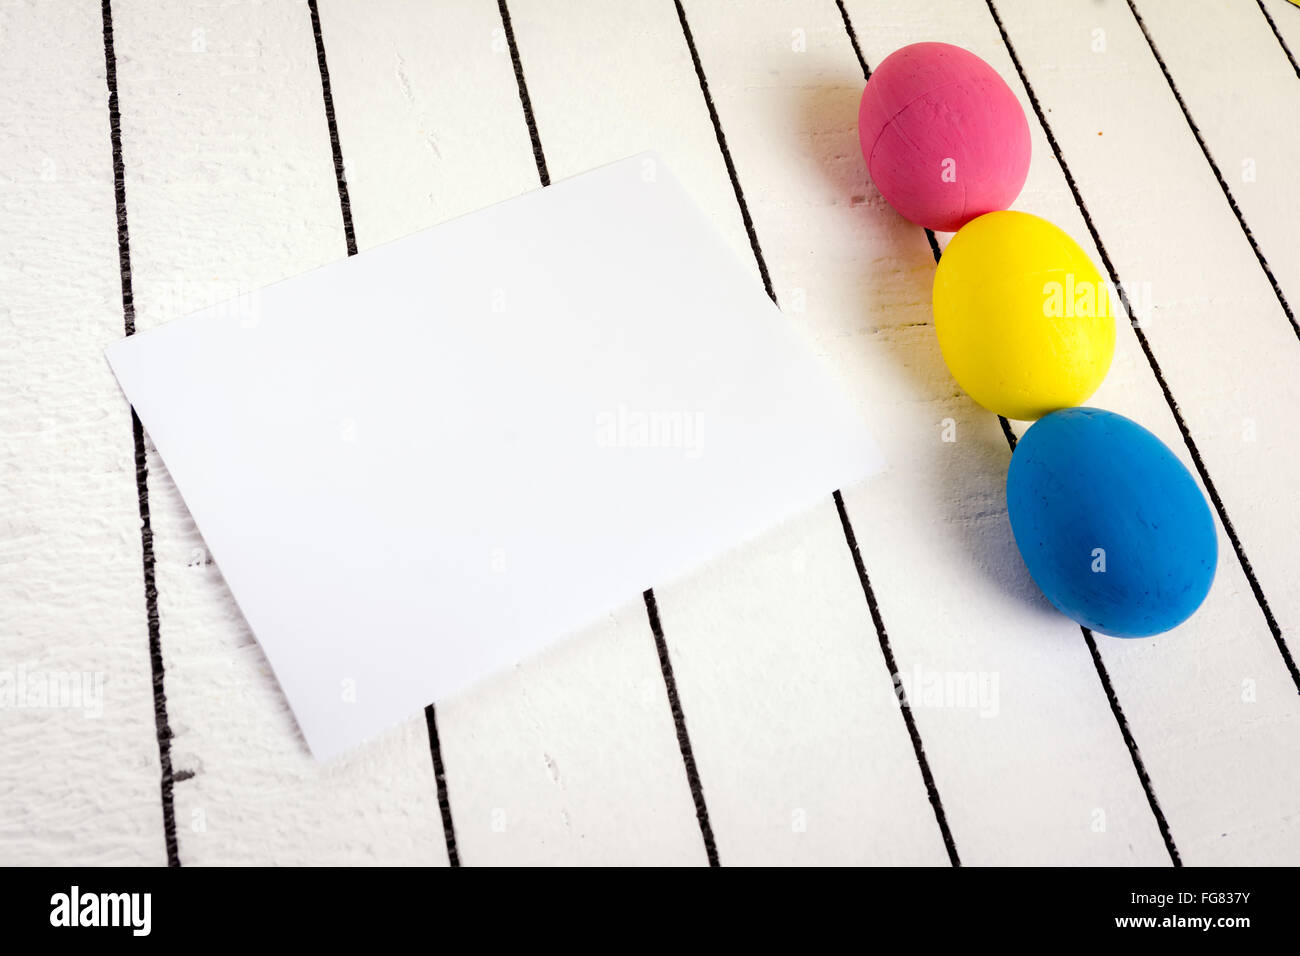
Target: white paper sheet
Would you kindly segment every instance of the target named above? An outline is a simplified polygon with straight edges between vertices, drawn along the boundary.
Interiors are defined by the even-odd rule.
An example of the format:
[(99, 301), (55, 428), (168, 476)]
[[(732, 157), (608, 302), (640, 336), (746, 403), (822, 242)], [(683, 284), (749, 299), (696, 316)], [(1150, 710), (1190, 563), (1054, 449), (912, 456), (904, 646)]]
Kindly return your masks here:
[(239, 303), (203, 311), (114, 344), (106, 351), (113, 369), (174, 479), (279, 679), (314, 755), (326, 759), (572, 631), (878, 468), (880, 458), (868, 432), (818, 362), (656, 155), (644, 153), (269, 287)]

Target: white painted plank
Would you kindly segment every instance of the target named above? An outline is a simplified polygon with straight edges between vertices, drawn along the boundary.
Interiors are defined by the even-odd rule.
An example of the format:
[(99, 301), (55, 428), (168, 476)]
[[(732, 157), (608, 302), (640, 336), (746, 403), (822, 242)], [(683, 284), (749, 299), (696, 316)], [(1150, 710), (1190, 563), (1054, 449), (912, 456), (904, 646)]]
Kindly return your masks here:
[(439, 705), (439, 716), (458, 846), (469, 865), (704, 865), (707, 861), (644, 606), (638, 601), (470, 692)]
[[(439, 729), (459, 852), (464, 863), (704, 863), (706, 859), (644, 604), (631, 594), (628, 605), (556, 648), (438, 706)], [(540, 186), (500, 15), (492, 3), (441, 5), (326, 3), (320, 9), (358, 243), (361, 249)]]
[(363, 250), (522, 193), (540, 185), (500, 16), (493, 2), (429, 5), (400, 0), (388, 0), (360, 5), (342, 0), (324, 0), (319, 6), (358, 246)]
[[(1260, 256), (1266, 262), (1293, 317), (1300, 298), (1300, 245), (1294, 241), (1295, 212), (1300, 206), (1300, 183), (1294, 175), (1295, 157), (1300, 154), (1300, 123), (1283, 119), (1300, 114), (1300, 80), (1257, 5), (1248, 3), (1224, 4), (1206, 0), (1143, 0), (1135, 4), (1145, 27), (1250, 233)], [(1188, 153), (1186, 163), (1193, 167), (1198, 156)], [(1215, 218), (1215, 227), (1228, 221), (1221, 215)], [(1178, 138), (1180, 153), (1186, 137)]]
[[(97, 8), (48, 4), (7, 6), (0, 10), (0, 196), (0, 444), (0, 632), (3, 636), (0, 676), (6, 687), (0, 726), (4, 772), (0, 779), (0, 857), (6, 864), (165, 864), (158, 767), (130, 413), (99, 350), (123, 334), (102, 24)], [(68, 690), (89, 695), (41, 703), (53, 680), (66, 680)]]
[[(1016, 557), (1001, 498), (1008, 451), (996, 419), (978, 410), (952, 383), (933, 343), (928, 302), (934, 263), (923, 232), (897, 219), (866, 184), (856, 133), (856, 108), (863, 76), (834, 4), (692, 4), (688, 6), (701, 54), (779, 297), (859, 400), (864, 414), (878, 428), (892, 466), (884, 476), (845, 494), (904, 680), (911, 681), (915, 714), (962, 859), (967, 862), (1161, 862), (1168, 858), (1078, 628), (1046, 609)], [(932, 681), (984, 681), (985, 699), (935, 696)], [(1098, 808), (1108, 815), (1104, 834), (1091, 828)], [(957, 440), (943, 441), (948, 419)]]
[[(119, 2), (114, 5), (136, 302), (141, 329), (344, 255), (345, 246), (310, 17), (303, 4), (257, 3), (198, 7), (185, 3)], [(350, 757), (322, 767), (307, 752), (278, 687), (160, 461), (151, 455), (151, 482), (162, 637), (175, 769), (196, 774), (175, 786), (181, 863), (442, 863), (446, 858), (426, 730), (421, 715)]]
[[(1227, 414), (1228, 425), (1216, 427), (1211, 419), (1259, 382), (1274, 388), (1290, 381), (1275, 354), (1295, 347), (1286, 324), (1252, 321), (1251, 346), (1227, 341), (1246, 327), (1245, 322), (1223, 323), (1203, 307), (1211, 301), (1205, 276), (1222, 267), (1231, 270), (1235, 304), (1243, 317), (1278, 307), (1246, 247), (1249, 263), (1234, 252), (1230, 240), (1241, 235), (1184, 124), (1126, 6), (1079, 4), (1042, 7), (1005, 0), (997, 5), (1064, 152), (1121, 278), (1154, 301), (1155, 317), (1143, 324), (1240, 531), (1241, 482), (1264, 480), (1248, 473), (1255, 450), (1240, 442), (1242, 411)], [(1296, 694), (1230, 544), (1221, 532), (1219, 575), (1206, 603), (1192, 619), (1165, 637), (1135, 642), (1098, 637), (1098, 644), (1183, 859), (1188, 863), (1275, 862), (1294, 858), (1297, 838), (1292, 763), (1298, 713)], [(870, 63), (907, 42), (938, 39), (962, 44), (986, 59), (1011, 83), (1031, 117), (1034, 153), (1028, 182), (1016, 206), (1059, 223), (1096, 257), (1081, 216), (1030, 106), (986, 4), (973, 0), (937, 12), (900, 3), (848, 5)], [(1183, 441), (1129, 325), (1121, 321), (1115, 362), (1092, 404), (1125, 414), (1149, 427), (1191, 466)], [(1110, 50), (1103, 58), (1091, 52), (1093, 29), (1104, 28)], [(1276, 567), (1288, 567), (1280, 553), (1264, 555)], [(1276, 436), (1291, 427), (1270, 417)], [(1205, 289), (1198, 307), (1188, 287)], [(1254, 702), (1243, 701), (1245, 686), (1253, 688)], [(1178, 252), (1200, 247), (1194, 258)], [(1262, 555), (1268, 541), (1254, 541)]]
[(1281, 43), (1285, 44), (1286, 52), (1278, 50), (1284, 59), (1291, 59), (1300, 61), (1300, 6), (1287, 0), (1260, 0), (1275, 28)]

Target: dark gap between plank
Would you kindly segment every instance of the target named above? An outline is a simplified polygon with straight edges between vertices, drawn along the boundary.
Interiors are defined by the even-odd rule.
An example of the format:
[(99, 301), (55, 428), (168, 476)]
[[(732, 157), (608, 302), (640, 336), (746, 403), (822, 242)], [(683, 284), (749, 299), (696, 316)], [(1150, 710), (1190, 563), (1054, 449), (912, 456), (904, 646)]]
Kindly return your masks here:
[[(356, 255), (357, 250), (349, 196), (345, 178), (344, 163), (338, 131), (320, 19), (316, 0), (308, 0), (322, 87), (324, 106), (330, 138), (348, 257)], [(453, 867), (460, 867), (460, 862), (436, 722), (434, 705), (430, 704), (425, 709), (426, 724), (435, 779), (436, 791), (449, 863)]]
[[(709, 865), (718, 867), (719, 861), (706, 803), (670, 661), (653, 591), (648, 589), (643, 595), (659, 658), (661, 673), (668, 697), (678, 743)], [(529, 133), (538, 174), (542, 187), (550, 186), (550, 179), (521, 60), (512, 25), (506, 0), (498, 0), (499, 10), (511, 58), (524, 117)]]
[[(160, 792), (167, 866), (180, 867), (174, 808), (174, 776), (171, 758), (171, 730), (168, 719), (164, 683), (165, 673), (162, 652), (148, 483), (148, 468), (143, 427), (133, 408), (131, 418), (137, 497), (141, 526), (142, 567), (156, 734), (161, 769)], [(125, 336), (135, 335), (135, 320), (123, 153), (111, 6), (109, 0), (102, 0), (102, 16), (117, 224), (117, 234)]]
[[(678, 16), (720, 151), (726, 167), (766, 292), (775, 305), (779, 306), (770, 275), (716, 108), (713, 102), (707, 79), (681, 0), (674, 0)], [(896, 681), (898, 671), (890, 643), (841, 494), (838, 489), (833, 492), (833, 498), (877, 635), (883, 657), (892, 681)], [(960, 866), (960, 860), (919, 733), (902, 687), (898, 686), (899, 706), (947, 853), (953, 866)]]

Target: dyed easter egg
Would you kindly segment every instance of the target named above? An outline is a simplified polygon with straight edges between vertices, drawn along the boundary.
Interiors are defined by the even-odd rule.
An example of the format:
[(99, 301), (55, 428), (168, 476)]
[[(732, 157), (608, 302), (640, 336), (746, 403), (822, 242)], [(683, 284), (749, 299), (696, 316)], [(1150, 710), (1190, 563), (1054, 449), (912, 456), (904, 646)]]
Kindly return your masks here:
[(1015, 541), (1033, 579), (1052, 604), (1075, 621), (1099, 633), (1120, 637), (1144, 637), (1164, 632), (1186, 620), (1200, 605), (1210, 589), (1217, 562), (1217, 534), (1211, 512), (1195, 480), (1174, 454), (1150, 432), (1123, 416), (1094, 408), (1070, 408), (1050, 413), (1031, 426), (1015, 447), (1007, 478), (1007, 506)]
[(983, 215), (964, 226), (950, 241), (938, 264), (933, 285), (934, 323), (942, 354), (956, 381), (982, 406), (1011, 419), (1032, 420), (1059, 408), (1080, 404), (1092, 395), (1104, 378), (1112, 361), (1116, 334), (1109, 289), (1084, 251), (1062, 230), (1044, 219), (1022, 212), (1002, 211)]
[(993, 68), (969, 51), (949, 44), (929, 42), (906, 46), (887, 56), (871, 74), (859, 107), (859, 138), (872, 181), (892, 207), (911, 222), (939, 231), (954, 231), (978, 215), (1008, 207), (1018, 195), (1026, 179), (1031, 152), (1028, 122), (1016, 96)]

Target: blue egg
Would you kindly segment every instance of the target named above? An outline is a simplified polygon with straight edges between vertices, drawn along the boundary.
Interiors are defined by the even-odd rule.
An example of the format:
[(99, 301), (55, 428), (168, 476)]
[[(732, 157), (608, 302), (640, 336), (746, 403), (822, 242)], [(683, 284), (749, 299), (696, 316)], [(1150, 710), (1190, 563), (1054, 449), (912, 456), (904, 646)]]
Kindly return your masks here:
[(1123, 416), (1093, 408), (1069, 408), (1050, 413), (1033, 424), (1016, 446), (1007, 477), (1007, 507), (1016, 543), (1034, 581), (1053, 605), (1072, 619), (1096, 632), (1119, 637), (1143, 637), (1165, 632), (1187, 619), (1201, 605), (1212, 583), (1217, 562), (1217, 535), (1212, 514), (1194, 478), (1176, 457), (1155, 435)]

